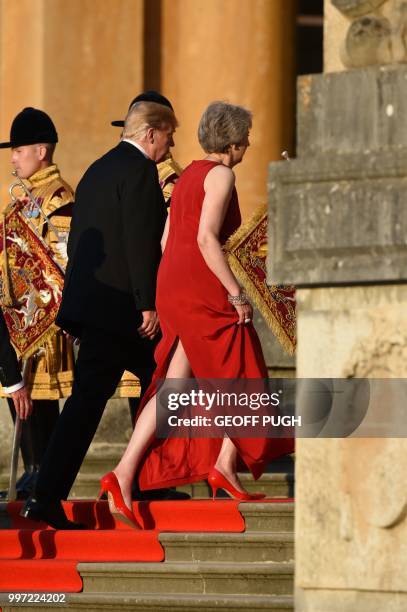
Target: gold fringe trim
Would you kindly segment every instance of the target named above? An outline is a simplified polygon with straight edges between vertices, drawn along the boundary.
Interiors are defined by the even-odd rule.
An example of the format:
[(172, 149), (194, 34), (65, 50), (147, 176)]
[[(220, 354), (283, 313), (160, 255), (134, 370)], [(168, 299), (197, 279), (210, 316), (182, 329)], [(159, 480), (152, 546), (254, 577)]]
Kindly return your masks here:
[(228, 239), (224, 246), (224, 250), (228, 252), (228, 254), (233, 251), (239, 246), (242, 241), (246, 239), (248, 234), (250, 234), (253, 230), (260, 222), (264, 217), (267, 217), (268, 212), (266, 204), (262, 204), (255, 212), (250, 219), (241, 225), (239, 227)]
[(13, 344), (19, 359), (27, 359), (31, 356), (38, 350), (43, 347), (44, 343), (60, 329), (53, 322), (48, 328), (29, 348), (22, 352), (18, 348), (18, 347)]
[(14, 301), (11, 292), (9, 273), (8, 258), (7, 252), (6, 233), (6, 216), (8, 212), (8, 208), (2, 212), (2, 217), (3, 225), (2, 229), (3, 249), (3, 263), (2, 268), (3, 288), (2, 303), (7, 307), (13, 307)]
[(290, 355), (295, 354), (295, 346), (290, 338), (284, 330), (278, 320), (267, 305), (261, 294), (255, 285), (251, 280), (242, 266), (234, 251), (262, 220), (267, 214), (267, 205), (261, 205), (251, 218), (245, 223), (240, 226), (233, 235), (229, 237), (224, 247), (230, 267), (238, 280), (243, 286), (247, 294), (256, 306), (284, 350)]

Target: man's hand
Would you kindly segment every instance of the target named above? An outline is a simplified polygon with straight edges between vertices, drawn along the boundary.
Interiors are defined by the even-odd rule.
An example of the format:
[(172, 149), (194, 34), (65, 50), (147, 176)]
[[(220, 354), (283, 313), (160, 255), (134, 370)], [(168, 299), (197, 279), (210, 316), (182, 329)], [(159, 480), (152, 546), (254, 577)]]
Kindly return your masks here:
[(10, 394), (13, 400), (17, 415), (23, 420), (25, 420), (29, 417), (32, 412), (33, 406), (29, 391), (26, 386)]
[(137, 330), (140, 336), (144, 338), (148, 338), (152, 340), (157, 334), (160, 328), (157, 312), (155, 310), (151, 311), (142, 311), (143, 321), (142, 325)]

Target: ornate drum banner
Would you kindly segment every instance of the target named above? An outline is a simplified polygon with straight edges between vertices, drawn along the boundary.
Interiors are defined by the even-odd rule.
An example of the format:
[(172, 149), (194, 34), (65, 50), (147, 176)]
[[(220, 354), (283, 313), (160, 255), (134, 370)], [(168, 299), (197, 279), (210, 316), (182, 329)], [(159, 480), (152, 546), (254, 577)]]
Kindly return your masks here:
[(61, 299), (64, 280), (64, 276), (58, 265), (54, 262), (46, 245), (29, 226), (17, 204), (11, 206), (3, 213), (0, 226), (0, 250), (1, 266), (0, 295), (1, 305), (13, 345), (19, 358), (28, 358), (57, 329), (54, 323)]
[(267, 254), (267, 205), (262, 205), (249, 221), (241, 226), (227, 241), (225, 248), (229, 264), (234, 273), (243, 286), (247, 294), (252, 300), (282, 346), (290, 354), (294, 354), (296, 344), (295, 286), (268, 285), (266, 264)]

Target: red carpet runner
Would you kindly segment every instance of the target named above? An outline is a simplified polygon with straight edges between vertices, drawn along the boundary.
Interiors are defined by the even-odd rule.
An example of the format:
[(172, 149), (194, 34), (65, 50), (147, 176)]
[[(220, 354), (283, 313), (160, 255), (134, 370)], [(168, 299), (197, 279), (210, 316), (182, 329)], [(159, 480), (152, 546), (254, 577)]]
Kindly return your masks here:
[[(29, 591), (78, 592), (82, 590), (82, 580), (76, 569), (77, 562), (110, 562), (114, 561), (133, 562), (158, 562), (164, 560), (164, 551), (158, 539), (159, 531), (242, 532), (245, 528), (244, 520), (238, 509), (239, 502), (234, 500), (193, 500), (189, 501), (172, 501), (142, 502), (134, 504), (135, 514), (145, 530), (141, 531), (130, 529), (121, 522), (115, 522), (108, 509), (107, 502), (80, 501), (64, 503), (64, 507), (69, 518), (88, 525), (90, 530), (78, 531), (55, 531), (39, 523), (26, 520), (19, 516), (21, 502), (8, 503), (7, 510), (12, 528), (0, 530), (0, 591), (20, 592)], [(291, 501), (286, 499), (277, 500), (273, 499), (273, 503)]]

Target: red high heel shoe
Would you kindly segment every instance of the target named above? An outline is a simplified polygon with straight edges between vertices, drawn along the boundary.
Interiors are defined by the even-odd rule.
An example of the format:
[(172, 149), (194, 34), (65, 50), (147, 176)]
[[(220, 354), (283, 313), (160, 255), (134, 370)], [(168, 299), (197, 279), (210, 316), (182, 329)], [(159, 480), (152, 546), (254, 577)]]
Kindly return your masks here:
[(236, 499), (243, 501), (251, 501), (263, 499), (267, 496), (262, 493), (255, 493), (251, 494), (247, 492), (242, 492), (237, 490), (224, 475), (219, 472), (216, 468), (212, 468), (212, 469), (208, 475), (208, 482), (212, 490), (213, 500), (215, 500), (216, 493), (218, 488), (225, 490), (230, 496)]
[(98, 501), (105, 491), (108, 497), (109, 509), (112, 515), (119, 520), (137, 529), (141, 529), (141, 528), (133, 513), (126, 505), (124, 501), (118, 480), (114, 472), (110, 472), (102, 477), (101, 482), (101, 489), (98, 497)]

